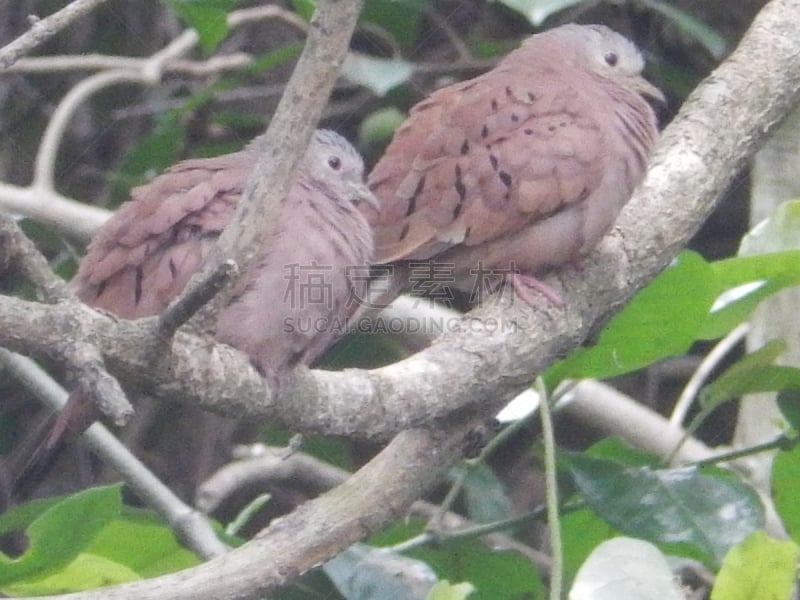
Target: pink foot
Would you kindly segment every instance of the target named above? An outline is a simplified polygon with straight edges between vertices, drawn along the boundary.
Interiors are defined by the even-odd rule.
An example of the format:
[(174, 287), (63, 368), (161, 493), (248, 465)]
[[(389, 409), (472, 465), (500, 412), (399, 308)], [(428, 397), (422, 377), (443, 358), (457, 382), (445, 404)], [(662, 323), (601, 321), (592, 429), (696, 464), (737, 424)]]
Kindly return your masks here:
[(533, 305), (538, 297), (536, 292), (542, 295), (558, 308), (563, 308), (565, 304), (559, 293), (552, 287), (534, 276), (520, 273), (514, 273), (506, 276), (514, 288), (517, 295), (528, 304)]

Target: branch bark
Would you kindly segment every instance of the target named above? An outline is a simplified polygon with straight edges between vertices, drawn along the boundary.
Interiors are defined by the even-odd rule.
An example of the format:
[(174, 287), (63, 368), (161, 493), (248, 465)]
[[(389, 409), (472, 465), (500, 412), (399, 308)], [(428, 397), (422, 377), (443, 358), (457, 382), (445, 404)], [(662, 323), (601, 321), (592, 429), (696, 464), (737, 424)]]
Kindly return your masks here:
[(45, 18), (39, 18), (33, 15), (28, 16), (31, 23), (31, 29), (17, 39), (0, 49), (0, 68), (5, 69), (14, 64), (18, 58), (26, 54), (69, 25), (69, 24), (88, 14), (107, 0), (76, 0), (62, 9)]

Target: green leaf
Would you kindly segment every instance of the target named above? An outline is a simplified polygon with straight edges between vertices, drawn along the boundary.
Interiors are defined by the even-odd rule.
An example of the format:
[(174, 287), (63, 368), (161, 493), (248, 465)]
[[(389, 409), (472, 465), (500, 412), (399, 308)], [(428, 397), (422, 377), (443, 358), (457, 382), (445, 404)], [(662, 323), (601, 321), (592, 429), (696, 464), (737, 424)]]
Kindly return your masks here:
[(470, 596), (475, 590), (474, 586), (467, 582), (452, 584), (448, 580), (443, 580), (436, 583), (427, 596), (425, 600), (464, 600)]
[(0, 516), (0, 535), (15, 530), (24, 530), (35, 520), (46, 511), (68, 498), (68, 495), (45, 498), (34, 499), (23, 504), (12, 507)]
[(714, 339), (724, 335), (740, 323), (745, 321), (762, 300), (782, 289), (800, 284), (800, 251), (788, 250), (769, 254), (739, 257), (713, 262), (711, 266), (714, 278), (718, 281), (719, 289), (724, 290), (712, 307), (710, 315), (698, 335), (698, 339)]
[(586, 0), (497, 0), (502, 4), (522, 14), (529, 22), (535, 26), (540, 26), (549, 16), (572, 6), (583, 3)]
[[(475, 588), (474, 594), (470, 596), (470, 600), (541, 600), (545, 598), (543, 587), (538, 573), (529, 560), (514, 551), (493, 551), (478, 540), (469, 539), (448, 542), (438, 547), (422, 547), (407, 551), (408, 555), (426, 562), (436, 573), (439, 579), (453, 581), (469, 581)], [(421, 519), (414, 518), (400, 521), (385, 530), (374, 535), (369, 540), (371, 544), (383, 546), (400, 543), (421, 533), (424, 529), (426, 523)]]
[(793, 430), (795, 435), (800, 431), (800, 391), (792, 389), (783, 390), (778, 394), (777, 401), (781, 413)]
[(665, 544), (682, 554), (700, 557), (710, 564), (718, 563), (730, 547), (740, 541), (751, 532), (763, 526), (764, 518), (763, 509), (756, 493), (748, 486), (734, 479), (700, 472), (693, 468), (655, 470), (648, 467), (627, 467), (616, 462), (575, 453), (564, 453), (561, 459), (567, 462), (572, 478), (590, 507), (618, 531), (659, 544)]
[(424, 562), (363, 544), (355, 544), (323, 565), (323, 569), (340, 593), (349, 600), (382, 600), (386, 598), (398, 598), (423, 600), (437, 580), (436, 575)]
[(84, 553), (76, 555), (74, 560), (59, 570), (52, 572), (48, 572), (41, 576), (31, 578), (4, 588), (4, 592), (14, 595), (50, 595), (89, 590), (104, 586), (119, 584), (140, 579), (137, 574), (125, 566), (95, 555)]
[[(602, 542), (618, 535), (617, 531), (588, 507), (564, 512), (561, 517), (561, 527), (565, 575), (568, 580), (575, 577), (578, 570), (597, 546)], [(610, 460), (628, 467), (657, 467), (661, 463), (658, 457), (630, 446), (625, 442), (615, 437), (608, 437), (594, 444), (585, 451), (586, 455), (596, 458)], [(563, 460), (559, 466), (568, 469), (570, 464)], [(579, 500), (579, 494), (573, 494), (573, 500)], [(566, 485), (560, 486), (566, 490)]]
[(618, 537), (599, 544), (579, 570), (569, 594), (570, 600), (684, 600), (685, 596), (676, 583), (675, 578), (664, 555), (652, 544), (638, 539), (626, 537)]
[(772, 499), (775, 507), (787, 531), (794, 540), (800, 543), (800, 503), (797, 499), (800, 495), (800, 445), (796, 445), (788, 450), (782, 450), (777, 453), (772, 464), (771, 481)]
[(588, 507), (563, 513), (560, 518), (563, 551), (564, 573), (567, 580), (575, 577), (579, 569), (594, 549), (602, 542), (614, 536), (618, 533)]
[(514, 551), (493, 551), (478, 540), (467, 539), (445, 544), (440, 548), (420, 548), (412, 550), (408, 554), (426, 562), (432, 567), (440, 579), (460, 581), (468, 581), (475, 587), (475, 591), (469, 600), (515, 600), (522, 598), (533, 600), (544, 600), (544, 592), (538, 573), (527, 558)]
[(122, 507), (120, 518), (109, 521), (99, 532), (86, 547), (87, 552), (124, 566), (144, 578), (153, 577), (199, 564), (199, 559), (191, 552), (178, 544), (172, 531), (151, 511)]
[(770, 538), (764, 531), (755, 531), (739, 544), (731, 548), (725, 557), (711, 593), (711, 600), (730, 600), (777, 599), (790, 598), (795, 580), (796, 565), (800, 552), (798, 545), (791, 541), (780, 541)]
[(423, 16), (422, 12), (427, 0), (370, 0), (364, 4), (360, 20), (371, 24), (390, 34), (396, 43), (400, 45), (404, 51), (413, 51), (418, 45), (423, 22)]
[(382, 547), (396, 545), (422, 533), (425, 529), (426, 523), (424, 519), (417, 517), (411, 517), (406, 519), (398, 521), (386, 528), (372, 535), (368, 540), (369, 545)]
[(706, 319), (710, 308), (720, 290), (709, 264), (696, 253), (686, 251), (681, 253), (675, 262), (635, 296), (631, 302), (609, 322), (593, 346), (580, 348), (566, 359), (556, 363), (546, 371), (544, 377), (550, 389), (565, 378), (608, 377), (626, 373), (645, 366), (659, 359), (680, 354), (689, 349)]
[(800, 390), (800, 369), (791, 367), (777, 366), (771, 364), (785, 349), (786, 345), (783, 340), (772, 340), (761, 348), (733, 364), (713, 382), (704, 387), (700, 394), (701, 409), (693, 418), (681, 440), (681, 444), (698, 429), (716, 408), (728, 401), (746, 394), (779, 391), (790, 389)]
[(463, 488), (468, 514), (471, 520), (481, 523), (503, 520), (510, 517), (513, 511), (512, 505), (505, 492), (504, 487), (491, 468), (482, 463), (468, 472)]
[(201, 47), (207, 53), (212, 52), (220, 42), (226, 37), (228, 32), (227, 21), (227, 14), (235, 4), (235, 0), (167, 0), (167, 3), (174, 12), (197, 31)]
[(153, 512), (122, 507), (117, 486), (92, 489), (62, 498), (31, 502), (13, 509), (4, 515), (1, 527), (11, 529), (27, 526), (31, 546), (21, 557), (14, 561), (0, 560), (0, 577), (3, 592), (18, 594), (54, 594), (81, 590), (173, 572), (200, 563), (196, 556), (178, 544), (172, 531), (163, 524)]
[(292, 7), (297, 14), (306, 21), (310, 22), (311, 18), (316, 7), (314, 0), (292, 0), (291, 3)]
[(121, 507), (120, 493), (121, 485), (109, 486), (89, 489), (61, 500), (40, 514), (26, 529), (30, 546), (19, 558), (12, 560), (0, 555), (0, 585), (4, 586), (8, 584), (30, 576), (48, 573), (71, 562), (89, 543), (107, 523), (118, 515)]
[(792, 200), (783, 203), (777, 207), (771, 216), (755, 226), (743, 237), (739, 251), (739, 256), (749, 256), (780, 252), (786, 250), (800, 250), (800, 200)]
[[(800, 207), (800, 201), (795, 200), (782, 203), (770, 217), (752, 228), (743, 238), (739, 251), (739, 257), (716, 262), (712, 266), (723, 287), (730, 288), (751, 284), (749, 293), (717, 310), (712, 315), (702, 335), (703, 339), (713, 339), (724, 334), (737, 324), (745, 320), (761, 300), (781, 289), (800, 284)], [(758, 287), (752, 286), (756, 283), (761, 283)]]
[(703, 388), (700, 398), (704, 411), (712, 410), (724, 402), (745, 394), (792, 389), (800, 389), (800, 369), (790, 367), (776, 366), (772, 364), (786, 349), (786, 341), (775, 338), (757, 350), (747, 355), (729, 367), (713, 382)]
[(660, 464), (660, 460), (658, 456), (633, 447), (626, 442), (616, 437), (612, 436), (603, 439), (591, 446), (586, 452), (587, 456), (611, 460), (629, 467), (641, 467), (648, 466), (655, 467)]

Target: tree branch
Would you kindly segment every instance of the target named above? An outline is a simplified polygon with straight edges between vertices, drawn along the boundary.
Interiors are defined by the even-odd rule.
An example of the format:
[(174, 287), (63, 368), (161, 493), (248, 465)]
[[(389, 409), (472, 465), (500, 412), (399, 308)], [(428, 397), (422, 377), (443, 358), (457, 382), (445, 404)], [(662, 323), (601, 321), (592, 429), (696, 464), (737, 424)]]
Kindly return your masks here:
[[(226, 226), (211, 255), (202, 268), (188, 283), (186, 293), (203, 280), (224, 261), (232, 260), (245, 272), (269, 237), (276, 224), (286, 196), (293, 182), (296, 170), (326, 105), (344, 59), (361, 10), (362, 0), (326, 0), (317, 3), (303, 51), (271, 120), (263, 141), (264, 154), (259, 158), (249, 178), (232, 219)], [(215, 301), (222, 304), (228, 295), (224, 289)]]
[(0, 49), (0, 68), (5, 69), (12, 65), (21, 56), (26, 54), (69, 25), (92, 11), (107, 0), (76, 0), (62, 9), (45, 18), (41, 19), (32, 15), (28, 17), (31, 22), (31, 29), (12, 42)]

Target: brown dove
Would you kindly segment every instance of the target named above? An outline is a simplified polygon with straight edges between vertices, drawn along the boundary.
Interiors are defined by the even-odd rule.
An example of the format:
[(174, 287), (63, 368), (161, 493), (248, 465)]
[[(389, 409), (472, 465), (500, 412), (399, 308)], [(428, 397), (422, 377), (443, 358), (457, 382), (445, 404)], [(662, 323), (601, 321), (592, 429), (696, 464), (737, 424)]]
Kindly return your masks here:
[(521, 297), (532, 301), (531, 287), (560, 304), (559, 296), (535, 277), (543, 271), (575, 260), (589, 251), (606, 233), (642, 178), (658, 132), (656, 114), (646, 99), (664, 101), (662, 93), (641, 76), (644, 60), (632, 42), (604, 26), (568, 24), (531, 37), (490, 71), (471, 80), (443, 87), (413, 107), (367, 180), (382, 206), (375, 222), (375, 263), (435, 259), (439, 273), (455, 280), (471, 275), (506, 274)]
[[(366, 284), (365, 272), (372, 255), (372, 233), (358, 206), (364, 203), (374, 205), (376, 201), (363, 182), (363, 161), (352, 146), (333, 131), (317, 130), (301, 164), (274, 233), (257, 264), (244, 275), (230, 303), (219, 312), (215, 337), (247, 353), (253, 363), (273, 384), (297, 364), (312, 364), (341, 333), (343, 321), (356, 309)], [(160, 313), (201, 266), (236, 207), (244, 185), (262, 146), (263, 137), (257, 138), (241, 152), (212, 158), (192, 159), (181, 162), (147, 184), (132, 190), (132, 198), (96, 233), (72, 283), (78, 296), (86, 303), (128, 319)]]
[[(361, 211), (364, 203), (377, 207), (376, 200), (364, 183), (363, 159), (345, 139), (329, 130), (316, 131), (301, 163), (273, 233), (255, 264), (241, 278), (228, 304), (218, 314), (214, 337), (246, 353), (255, 367), (276, 388), (294, 366), (312, 364), (346, 329), (346, 320), (354, 313), (366, 289), (366, 276), (373, 249), (372, 232)], [(263, 137), (258, 137), (240, 152), (211, 158), (184, 160), (150, 182), (131, 191), (131, 200), (123, 205), (96, 234), (71, 284), (82, 301), (125, 318), (138, 318), (160, 313), (202, 265), (236, 207), (247, 179), (263, 147)], [(77, 434), (97, 418), (96, 409), (80, 390), (76, 390), (38, 451), (29, 459), (9, 461), (20, 466), (14, 480), (41, 458), (51, 456), (65, 430)]]

